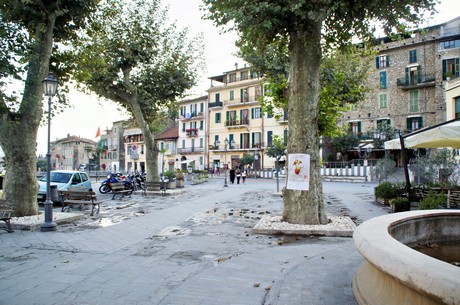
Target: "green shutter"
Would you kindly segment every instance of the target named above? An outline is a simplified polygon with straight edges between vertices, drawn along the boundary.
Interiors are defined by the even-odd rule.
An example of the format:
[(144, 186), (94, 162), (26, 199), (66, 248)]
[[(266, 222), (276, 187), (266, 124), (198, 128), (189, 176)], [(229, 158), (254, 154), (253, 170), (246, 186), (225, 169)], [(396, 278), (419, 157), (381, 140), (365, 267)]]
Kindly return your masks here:
[(455, 76), (458, 77), (460, 76), (460, 58), (456, 58), (455, 61)]
[(421, 83), (422, 82), (421, 67), (422, 66), (418, 66), (417, 69), (417, 73), (418, 83)]
[(387, 67), (390, 67), (390, 56), (388, 56), (390, 55), (386, 56)]
[(419, 125), (419, 129), (422, 128), (423, 128), (423, 117), (419, 117), (418, 120)]
[(406, 85), (409, 85), (410, 83), (410, 68), (408, 67), (406, 67), (405, 70), (406, 71), (405, 78)]
[(410, 118), (406, 118), (406, 129), (409, 131), (411, 131), (411, 120)]
[(379, 63), (379, 56), (377, 56), (376, 59), (376, 68), (379, 69), (380, 68)]
[(256, 109), (252, 108), (251, 109), (251, 119), (254, 119), (254, 110)]
[(360, 122), (358, 122), (358, 132), (359, 132), (363, 131), (361, 129), (362, 123)]
[(446, 80), (447, 74), (447, 60), (443, 59), (445, 60), (442, 60), (442, 71), (443, 69), (442, 74), (443, 72), (442, 79), (445, 80)]

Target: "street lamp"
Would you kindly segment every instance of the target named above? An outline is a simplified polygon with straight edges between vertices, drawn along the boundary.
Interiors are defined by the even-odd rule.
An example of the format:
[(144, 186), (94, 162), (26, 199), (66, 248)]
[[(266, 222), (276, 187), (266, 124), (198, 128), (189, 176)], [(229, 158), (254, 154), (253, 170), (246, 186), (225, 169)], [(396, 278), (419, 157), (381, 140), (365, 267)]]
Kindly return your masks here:
[(257, 170), (256, 165), (259, 158), (258, 150), (257, 147), (254, 151), (254, 165), (253, 167), (255, 179), (257, 179)]
[(44, 95), (48, 97), (48, 129), (47, 152), (47, 162), (46, 185), (46, 200), (44, 204), (45, 223), (41, 225), (41, 231), (53, 231), (57, 230), (57, 225), (53, 221), (53, 203), (51, 200), (50, 176), (51, 166), (50, 139), (50, 122), (51, 118), (50, 114), (51, 110), (51, 99), (55, 95), (57, 90), (58, 82), (53, 73), (49, 72), (48, 76), (42, 81), (44, 91)]
[(227, 170), (227, 160), (226, 162), (227, 156), (227, 149), (230, 143), (230, 146), (232, 146), (236, 143), (233, 140), (229, 141), (226, 137), (224, 141), (225, 142), (225, 146), (224, 148), (225, 152), (224, 161), (225, 162), (224, 165), (224, 187), (228, 187), (227, 180), (227, 174), (226, 176)]

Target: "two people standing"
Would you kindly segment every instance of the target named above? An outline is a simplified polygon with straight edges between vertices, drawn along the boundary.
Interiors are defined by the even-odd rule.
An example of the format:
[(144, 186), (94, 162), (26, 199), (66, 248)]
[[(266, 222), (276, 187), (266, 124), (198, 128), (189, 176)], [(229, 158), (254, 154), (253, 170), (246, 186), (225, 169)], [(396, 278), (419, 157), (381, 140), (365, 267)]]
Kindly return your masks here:
[(233, 166), (232, 168), (229, 172), (230, 178), (230, 183), (233, 184), (234, 184), (235, 178), (236, 177), (237, 184), (241, 184), (240, 183), (241, 178), (244, 185), (246, 180), (247, 175), (246, 170), (240, 170), (240, 168), (235, 169)]

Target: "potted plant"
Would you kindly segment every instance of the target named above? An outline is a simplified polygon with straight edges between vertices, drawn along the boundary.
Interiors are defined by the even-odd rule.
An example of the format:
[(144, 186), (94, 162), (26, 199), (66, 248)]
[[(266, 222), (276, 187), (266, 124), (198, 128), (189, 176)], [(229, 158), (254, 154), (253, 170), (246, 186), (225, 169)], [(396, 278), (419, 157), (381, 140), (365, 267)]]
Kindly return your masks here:
[(443, 193), (438, 193), (433, 191), (429, 191), (427, 196), (426, 196), (421, 200), (419, 204), (419, 208), (422, 210), (431, 209), (437, 209), (441, 206), (446, 206), (447, 204), (447, 199), (445, 194)]
[(409, 203), (410, 205), (408, 198), (404, 197), (397, 197), (390, 200), (389, 203), (393, 212), (397, 212), (408, 211), (409, 209)]
[(376, 201), (380, 203), (385, 205), (389, 205), (389, 201), (392, 199), (397, 197), (398, 193), (398, 187), (394, 184), (390, 182), (384, 182), (380, 184), (375, 188), (375, 195)]
[(168, 188), (172, 189), (176, 188), (176, 172), (174, 171), (169, 170), (165, 172), (164, 173), (164, 177), (168, 179), (169, 180), (168, 187)]
[(184, 176), (182, 172), (180, 171), (176, 171), (176, 187), (181, 188), (182, 186), (183, 188), (185, 184), (184, 180)]

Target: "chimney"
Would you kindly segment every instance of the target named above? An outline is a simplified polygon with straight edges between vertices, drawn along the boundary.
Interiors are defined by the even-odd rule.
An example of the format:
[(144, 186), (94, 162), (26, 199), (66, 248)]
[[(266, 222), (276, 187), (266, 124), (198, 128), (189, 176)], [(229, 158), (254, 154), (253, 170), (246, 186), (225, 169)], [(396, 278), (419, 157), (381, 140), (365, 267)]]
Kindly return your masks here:
[(235, 70), (239, 69), (238, 68), (238, 63), (235, 63)]

